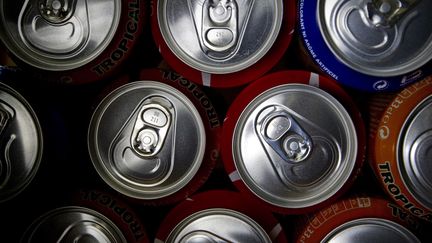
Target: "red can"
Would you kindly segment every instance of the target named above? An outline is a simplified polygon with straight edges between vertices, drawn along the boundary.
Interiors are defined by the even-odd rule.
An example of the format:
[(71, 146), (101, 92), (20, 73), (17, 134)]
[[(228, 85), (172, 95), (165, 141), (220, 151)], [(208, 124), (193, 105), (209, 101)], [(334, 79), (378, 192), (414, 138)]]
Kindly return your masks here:
[(294, 0), (273, 0), (251, 1), (247, 0), (227, 1), (197, 1), (193, 2), (157, 0), (152, 2), (152, 14), (151, 23), (154, 40), (166, 62), (177, 72), (186, 78), (201, 85), (219, 88), (225, 88), (243, 85), (256, 79), (271, 69), (282, 57), (289, 45), (294, 32), (296, 4)]
[(18, 65), (32, 72), (37, 79), (46, 80), (56, 83), (66, 84), (78, 84), (91, 82), (104, 79), (120, 71), (120, 67), (131, 55), (146, 24), (147, 6), (146, 0), (106, 0), (93, 2), (79, 1), (43, 1), (39, 4), (21, 3), (13, 1), (0, 1), (0, 25), (4, 31), (0, 32), (0, 38)]
[(297, 226), (294, 242), (301, 243), (329, 242), (377, 242), (383, 240), (387, 242), (420, 242), (419, 238), (421, 239), (420, 233), (424, 227), (419, 220), (408, 213), (403, 209), (389, 201), (376, 197), (361, 196), (357, 197), (352, 197), (337, 201), (333, 204), (310, 215), (303, 216), (296, 221)]
[(140, 203), (153, 205), (170, 204), (182, 200), (195, 191), (207, 180), (219, 157), (219, 148), (221, 124), (219, 117), (208, 96), (195, 84), (173, 72), (167, 72), (157, 69), (141, 70), (139, 81), (130, 82), (116, 89), (105, 97), (95, 110), (90, 124), (88, 140), (89, 144), (89, 152), (95, 169), (106, 183), (119, 192)]
[(432, 131), (432, 77), (430, 76), (418, 82), (393, 95), (377, 96), (370, 99), (371, 121), (371, 134), (370, 138), (371, 158), (371, 165), (381, 185), (388, 195), (403, 208), (415, 215), (432, 223), (432, 169), (431, 165)]
[(242, 192), (259, 200), (274, 211), (286, 214), (298, 214), (317, 209), (335, 199), (349, 188), (362, 166), (365, 155), (365, 130), (361, 115), (354, 102), (344, 90), (332, 80), (314, 73), (303, 71), (283, 71), (267, 75), (252, 83), (241, 92), (230, 106), (223, 125), (222, 146), (222, 157), (226, 171), (234, 185)]
[(222, 190), (212, 190), (197, 194), (184, 201), (169, 212), (162, 222), (156, 236), (155, 242), (179, 242), (181, 239), (186, 240), (198, 240), (195, 242), (211, 242), (215, 241), (234, 242), (287, 242), (285, 234), (277, 219), (273, 216), (271, 212), (261, 208), (259, 205), (249, 201), (237, 192)]

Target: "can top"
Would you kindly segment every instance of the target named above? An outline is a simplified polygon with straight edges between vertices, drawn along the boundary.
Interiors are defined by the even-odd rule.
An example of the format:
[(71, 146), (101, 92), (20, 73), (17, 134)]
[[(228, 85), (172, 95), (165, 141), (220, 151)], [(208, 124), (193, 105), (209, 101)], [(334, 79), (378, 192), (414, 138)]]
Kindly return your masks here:
[(0, 37), (8, 49), (16, 56), (27, 64), (42, 70), (59, 71), (70, 70), (84, 65), (96, 58), (110, 43), (116, 31), (120, 18), (121, 0), (113, 0), (90, 1), (84, 0), (50, 0), (26, 1), (22, 0), (12, 1), (0, 0), (0, 27), (5, 31), (0, 32)]
[(113, 222), (103, 215), (91, 209), (74, 206), (67, 207), (61, 207), (48, 212), (37, 219), (28, 227), (22, 238), (22, 242), (107, 242), (127, 242), (121, 231)]
[(39, 167), (42, 155), (43, 145), (42, 132), (36, 115), (31, 107), (21, 95), (10, 87), (2, 83), (0, 83), (0, 179), (0, 202), (10, 199), (23, 190), (30, 182), (34, 177)]
[(91, 120), (88, 135), (88, 143), (90, 155), (93, 163), (100, 176), (112, 187), (118, 191), (128, 196), (140, 199), (157, 199), (173, 194), (185, 186), (194, 176), (200, 167), (204, 156), (206, 141), (206, 136), (203, 123), (198, 111), (190, 100), (182, 93), (169, 85), (152, 81), (137, 81), (122, 86), (107, 95), (96, 109)]
[(355, 128), (347, 111), (335, 98), (323, 90), (309, 85), (297, 84), (287, 84), (274, 87), (265, 91), (252, 100), (240, 115), (233, 132), (232, 150), (235, 166), (242, 180), (251, 191), (265, 201), (273, 205), (286, 208), (302, 208), (312, 206), (324, 201), (337, 193), (348, 180), (355, 167), (357, 154), (357, 137)]
[(247, 216), (234, 210), (218, 208), (213, 208), (200, 211), (193, 214), (181, 221), (171, 232), (166, 241), (167, 242), (252, 242), (250, 243), (257, 242), (272, 242), (264, 229), (256, 222)]
[(400, 148), (401, 153), (399, 157), (399, 167), (402, 173), (404, 181), (407, 185), (410, 191), (414, 195), (416, 199), (429, 209), (432, 209), (432, 198), (429, 196), (432, 195), (432, 166), (431, 162), (432, 154), (432, 94), (419, 103), (419, 104), (410, 114), (406, 120), (399, 138), (397, 146)]
[(353, 220), (345, 223), (336, 228), (327, 235), (321, 242), (343, 243), (346, 242), (358, 243), (363, 242), (387, 242), (392, 243), (401, 242), (420, 242), (420, 240), (410, 231), (404, 227), (392, 221), (378, 218), (360, 218), (362, 219)]
[(432, 16), (429, 12), (432, 7), (432, 1), (408, 0), (387, 0), (357, 1), (319, 0), (317, 12), (321, 32), (328, 46), (334, 54), (342, 63), (359, 72), (373, 76), (385, 77), (401, 75), (416, 70), (431, 60), (432, 54)]
[(158, 0), (157, 10), (158, 21), (163, 38), (173, 53), (186, 64), (198, 70), (208, 73), (221, 74), (237, 72), (251, 66), (267, 53), (277, 38), (281, 26), (283, 14), (283, 5), (282, 0), (216, 0), (194, 1), (174, 0), (170, 1), (164, 0)]

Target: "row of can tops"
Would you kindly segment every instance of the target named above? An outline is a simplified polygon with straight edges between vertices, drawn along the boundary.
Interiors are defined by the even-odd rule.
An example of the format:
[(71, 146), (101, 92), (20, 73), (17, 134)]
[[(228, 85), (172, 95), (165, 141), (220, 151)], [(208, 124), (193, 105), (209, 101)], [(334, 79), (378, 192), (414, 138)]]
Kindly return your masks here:
[[(225, 169), (234, 185), (241, 191), (257, 199), (272, 211), (288, 214), (301, 211), (306, 212), (323, 205), (347, 192), (363, 165), (366, 156), (366, 146), (370, 147), (370, 162), (383, 188), (395, 201), (415, 215), (428, 221), (432, 221), (431, 174), (430, 163), (432, 103), (432, 77), (421, 80), (389, 98), (370, 99), (371, 135), (367, 142), (365, 122), (351, 97), (333, 80), (317, 74), (303, 71), (284, 71), (267, 75), (242, 90), (230, 107), (222, 124), (210, 100), (196, 85), (177, 75), (157, 69), (142, 71), (144, 81), (137, 81), (124, 84), (106, 95), (95, 109), (88, 128), (88, 151), (93, 164), (100, 177), (112, 188), (128, 197), (140, 200), (163, 203), (178, 202), (201, 187), (212, 171), (221, 153)], [(3, 83), (0, 91), (2, 127), (1, 134), (3, 154), (0, 176), (1, 181), (1, 201), (8, 200), (26, 187), (34, 176), (41, 161), (42, 136), (37, 117), (23, 97)]]
[(198, 193), (181, 202), (167, 212), (155, 228), (156, 232), (149, 232), (145, 225), (145, 220), (153, 220), (148, 218), (143, 218), (131, 207), (127, 203), (108, 193), (95, 190), (82, 190), (74, 199), (62, 206), (45, 213), (33, 221), (23, 233), (22, 238), (23, 242), (42, 242), (56, 240), (68, 241), (74, 239), (94, 240), (98, 242), (150, 242), (154, 236), (154, 242), (250, 242), (265, 243), (276, 242), (280, 243), (289, 242), (374, 242), (380, 240), (387, 242), (420, 242), (428, 236), (425, 223), (409, 215), (400, 207), (387, 200), (378, 197), (360, 196), (343, 198), (326, 207), (307, 215), (301, 215), (290, 220), (275, 217), (271, 212), (261, 208), (253, 201), (237, 192), (226, 190), (211, 190)]
[(146, 55), (149, 48), (157, 49), (167, 63), (183, 76), (198, 84), (211, 87), (236, 87), (251, 82), (266, 73), (283, 58), (296, 33), (301, 43), (296, 55), (303, 56), (319, 70), (343, 84), (349, 87), (365, 91), (396, 91), (431, 74), (432, 30), (429, 24), (432, 20), (428, 10), (432, 9), (432, 2), (415, 0), (410, 1), (388, 0), (341, 1), (325, 0), (314, 1), (294, 0), (211, 0), (201, 1), (167, 0), (151, 1), (151, 36), (146, 36), (147, 8), (148, 1), (133, 1), (107, 0), (88, 3), (81, 1), (42, 1), (38, 4), (27, 1), (12, 1), (1, 0), (0, 5), (0, 25), (4, 31), (0, 32), (0, 39), (19, 64), (32, 70), (41, 79), (64, 83), (86, 83), (105, 78), (115, 73), (136, 48), (139, 38), (152, 38), (156, 45), (142, 47), (139, 60), (156, 58)]

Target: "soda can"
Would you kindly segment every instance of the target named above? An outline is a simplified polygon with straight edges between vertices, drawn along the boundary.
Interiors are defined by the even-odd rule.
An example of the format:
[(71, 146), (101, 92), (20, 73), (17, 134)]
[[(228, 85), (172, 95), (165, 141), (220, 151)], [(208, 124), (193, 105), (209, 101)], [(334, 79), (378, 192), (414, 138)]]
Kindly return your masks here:
[(299, 31), (302, 44), (307, 54), (314, 62), (316, 67), (339, 82), (351, 88), (369, 92), (386, 91), (397, 91), (410, 84), (420, 80), (431, 73), (432, 41), (432, 30), (429, 24), (432, 20), (428, 10), (432, 8), (432, 2), (413, 0), (404, 1), (394, 0), (350, 1), (319, 0), (311, 1), (300, 0), (298, 9), (299, 23)]
[[(92, 209), (78, 206), (66, 206), (64, 207), (59, 207), (44, 214), (34, 221), (27, 229), (21, 239), (21, 242), (78, 242), (82, 241), (89, 242), (124, 242), (139, 242), (137, 241), (129, 241), (123, 233), (114, 222), (102, 214)], [(140, 241), (144, 243), (149, 241)]]
[(166, 204), (175, 202), (183, 199), (201, 186), (208, 177), (218, 158), (220, 121), (208, 97), (193, 83), (174, 73), (168, 73), (155, 69), (141, 71), (141, 80), (129, 83), (118, 88), (106, 96), (94, 111), (90, 124), (88, 134), (88, 146), (91, 159), (96, 170), (106, 183), (119, 192), (127, 196), (148, 204)]
[(101, 1), (75, 0), (64, 0), (14, 1), (0, 0), (0, 25), (3, 30), (0, 34), (0, 39), (17, 62), (17, 65), (22, 66), (33, 73), (36, 78), (57, 83), (70, 83), (75, 84), (86, 83), (104, 79), (119, 71), (119, 67), (131, 54), (144, 27), (146, 20), (146, 1), (132, 0), (105, 0)]
[(156, 243), (169, 242), (275, 242), (287, 242), (285, 234), (278, 220), (273, 216), (271, 212), (260, 208), (258, 211), (259, 205), (249, 201), (237, 192), (225, 190), (211, 190), (194, 195), (173, 208), (162, 221), (155, 240)]
[(177, 0), (173, 1), (159, 0), (153, 2), (152, 7), (153, 11), (151, 20), (153, 36), (162, 56), (171, 68), (186, 78), (201, 85), (219, 88), (225, 88), (239, 86), (252, 81), (270, 70), (282, 57), (290, 43), (295, 26), (295, 0), (264, 0), (260, 1), (250, 0), (217, 0), (193, 1)]
[(388, 195), (403, 208), (415, 215), (432, 223), (432, 179), (431, 155), (432, 141), (432, 75), (418, 82), (391, 96), (371, 98), (370, 104), (371, 109), (376, 112), (371, 113), (371, 134), (370, 138), (371, 158), (371, 165), (379, 182)]
[[(7, 201), (18, 195), (31, 183), (37, 172), (41, 161), (43, 149), (43, 139), (41, 127), (37, 116), (31, 106), (23, 96), (11, 87), (1, 82), (0, 83), (0, 151), (0, 203)], [(2, 80), (2, 68), (0, 68), (0, 80)]]
[(329, 206), (311, 214), (301, 216), (297, 218), (295, 222), (297, 226), (295, 230), (293, 242), (301, 243), (314, 242), (351, 242), (355, 243), (360, 242), (421, 242), (421, 233), (425, 226), (419, 220), (388, 200), (379, 197), (361, 196), (353, 196), (336, 202)]
[(338, 197), (349, 188), (361, 168), (365, 155), (365, 128), (360, 112), (351, 98), (335, 81), (311, 72), (291, 70), (269, 74), (253, 82), (240, 93), (229, 108), (223, 125), (222, 146), (222, 159), (230, 179), (239, 190), (261, 201), (273, 211), (285, 214), (303, 213), (323, 206)]

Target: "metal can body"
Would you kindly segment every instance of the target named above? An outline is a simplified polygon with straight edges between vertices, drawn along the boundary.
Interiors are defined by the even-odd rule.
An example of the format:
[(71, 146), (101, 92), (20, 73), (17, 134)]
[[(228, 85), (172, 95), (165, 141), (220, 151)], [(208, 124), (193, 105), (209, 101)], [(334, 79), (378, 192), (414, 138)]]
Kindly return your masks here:
[(340, 1), (326, 0), (308, 1), (300, 0), (299, 5), (299, 28), (302, 42), (309, 55), (320, 69), (325, 73), (347, 86), (364, 91), (396, 91), (430, 74), (430, 64), (432, 49), (432, 29), (428, 23), (431, 22), (432, 18), (427, 10), (432, 7), (432, 3), (428, 1), (407, 1), (403, 4), (399, 1)]
[(222, 157), (227, 173), (237, 188), (259, 200), (276, 212), (297, 214), (316, 209), (334, 199), (348, 189), (363, 163), (365, 151), (365, 134), (364, 125), (359, 112), (351, 98), (334, 81), (310, 72), (300, 71), (284, 71), (267, 75), (254, 82), (241, 92), (229, 109), (224, 123)]
[(157, 233), (155, 242), (181, 242), (181, 240), (203, 242), (203, 241), (218, 242), (222, 241), (233, 242), (286, 242), (286, 237), (281, 226), (275, 217), (268, 211), (262, 209), (256, 210), (260, 206), (248, 201), (237, 192), (221, 190), (213, 190), (197, 194), (186, 200), (171, 210), (163, 220)]
[(106, 78), (118, 71), (118, 67), (130, 56), (132, 50), (136, 43), (145, 23), (146, 6), (144, 0), (106, 0), (102, 1), (82, 0), (70, 0), (66, 1), (0, 1), (0, 24), (4, 30), (0, 36), (3, 43), (16, 59), (19, 65), (24, 67), (33, 72), (37, 78), (54, 82), (75, 84), (91, 82)]
[(33, 179), (37, 172), (41, 161), (43, 149), (43, 140), (42, 131), (37, 117), (30, 104), (16, 91), (7, 85), (0, 83), (0, 145), (1, 149), (0, 164), (0, 202), (6, 201), (14, 197), (27, 187)]
[(431, 155), (432, 103), (432, 77), (428, 77), (408, 87), (395, 95), (387, 102), (378, 99), (371, 103), (372, 108), (379, 109), (381, 112), (374, 113), (378, 116), (372, 117), (371, 124), (372, 128), (370, 141), (371, 153), (371, 164), (380, 183), (389, 196), (391, 196), (399, 205), (415, 215), (432, 223), (432, 184), (430, 179), (432, 174), (430, 162)]
[(153, 2), (152, 30), (155, 41), (163, 57), (172, 68), (186, 78), (199, 84), (212, 87), (230, 87), (239, 86), (252, 81), (271, 69), (281, 58), (289, 44), (294, 31), (295, 13), (295, 1), (289, 0), (269, 0), (261, 1), (241, 0), (219, 1), (188, 1), (184, 0), (172, 1), (161, 0)]
[(310, 215), (306, 215), (297, 219), (297, 229), (294, 242), (302, 243), (311, 242), (410, 242), (420, 242), (418, 235), (423, 226), (418, 219), (410, 215), (404, 210), (391, 202), (384, 199), (364, 196), (366, 197), (352, 197), (341, 200), (329, 206)]
[[(155, 69), (141, 72), (141, 78), (154, 81), (136, 81), (122, 86), (110, 93), (99, 105), (94, 112), (88, 133), (89, 151), (94, 165), (100, 176), (112, 187), (118, 191), (132, 198), (143, 199), (143, 203), (171, 203), (183, 199), (204, 183), (215, 164), (218, 157), (219, 146), (218, 141), (219, 119), (212, 106), (210, 101), (200, 89), (188, 89), (179, 85), (178, 81), (191, 83), (172, 73), (162, 77), (163, 72)], [(178, 78), (170, 80), (171, 76)]]

